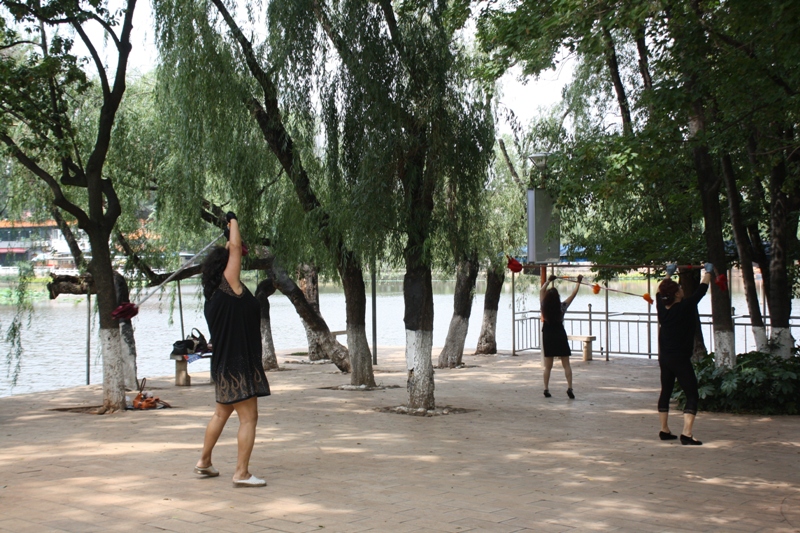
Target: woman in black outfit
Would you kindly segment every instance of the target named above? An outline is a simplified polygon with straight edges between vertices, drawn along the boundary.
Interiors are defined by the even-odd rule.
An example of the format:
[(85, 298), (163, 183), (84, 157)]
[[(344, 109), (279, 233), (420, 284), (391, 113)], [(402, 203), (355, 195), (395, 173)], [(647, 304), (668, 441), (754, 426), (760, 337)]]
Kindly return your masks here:
[(578, 276), (576, 285), (570, 296), (562, 303), (558, 290), (554, 287), (547, 288), (558, 278), (552, 274), (540, 290), (540, 305), (542, 320), (542, 349), (544, 365), (543, 377), (544, 381), (544, 396), (548, 398), (552, 396), (549, 391), (549, 380), (555, 357), (560, 358), (568, 385), (567, 394), (570, 399), (575, 399), (572, 387), (572, 372), (569, 360), (571, 351), (563, 323), (563, 318), (567, 309), (574, 299), (579, 289), (583, 276)]
[(659, 334), (659, 363), (661, 375), (661, 392), (658, 402), (658, 409), (661, 425), (659, 436), (662, 440), (671, 440), (679, 438), (670, 432), (668, 422), (669, 404), (676, 378), (687, 396), (684, 411), (684, 425), (680, 440), (683, 445), (702, 445), (701, 441), (694, 439), (692, 431), (699, 399), (697, 379), (691, 361), (698, 315), (697, 306), (708, 290), (713, 265), (706, 263), (705, 267), (706, 271), (698, 288), (690, 297), (685, 297), (681, 286), (670, 278), (675, 270), (675, 265), (668, 265), (666, 279), (660, 283), (657, 296), (657, 310), (660, 327)]
[(264, 486), (267, 482), (249, 473), (249, 461), (253, 449), (258, 418), (257, 397), (271, 394), (263, 367), (260, 324), (260, 309), (257, 301), (240, 279), (242, 255), (242, 241), (236, 216), (230, 211), (226, 216), (228, 221), (229, 241), (225, 248), (218, 247), (211, 251), (202, 267), (202, 284), (206, 300), (204, 310), (213, 346), (211, 365), (211, 376), (215, 386), (216, 409), (206, 429), (201, 457), (193, 471), (201, 476), (216, 477), (220, 473), (213, 467), (211, 459), (213, 449), (230, 415), (235, 411), (239, 419), (237, 465), (233, 477), (233, 487), (249, 487)]

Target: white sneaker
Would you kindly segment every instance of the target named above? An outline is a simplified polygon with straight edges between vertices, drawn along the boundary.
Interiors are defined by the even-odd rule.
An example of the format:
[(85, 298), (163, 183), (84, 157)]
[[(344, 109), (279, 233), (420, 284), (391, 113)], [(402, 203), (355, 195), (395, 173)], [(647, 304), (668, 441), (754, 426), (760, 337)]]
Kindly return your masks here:
[(266, 481), (255, 476), (251, 475), (248, 479), (238, 480), (233, 479), (233, 488), (256, 487), (261, 487), (267, 485)]

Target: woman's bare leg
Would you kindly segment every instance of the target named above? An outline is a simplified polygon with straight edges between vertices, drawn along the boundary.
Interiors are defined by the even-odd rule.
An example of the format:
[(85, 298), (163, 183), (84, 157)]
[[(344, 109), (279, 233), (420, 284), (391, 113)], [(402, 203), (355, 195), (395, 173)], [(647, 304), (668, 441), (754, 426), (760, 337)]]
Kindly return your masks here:
[(572, 371), (569, 358), (568, 356), (566, 357), (560, 357), (564, 369), (565, 375), (569, 389), (572, 389)]
[(233, 480), (244, 480), (250, 478), (249, 465), (250, 458), (254, 445), (258, 415), (257, 397), (255, 396), (233, 405), (237, 413), (239, 420), (239, 428), (237, 437), (238, 443), (238, 450), (236, 471), (233, 476)]
[(549, 390), (549, 382), (550, 376), (554, 361), (554, 357), (543, 357), (543, 366), (544, 364), (543, 374), (544, 386), (545, 390)]
[(688, 413), (684, 413), (684, 419), (683, 432), (682, 434), (688, 437), (693, 437), (693, 424), (695, 420), (695, 415)]
[(203, 447), (200, 458), (196, 465), (198, 468), (204, 468), (212, 465), (212, 452), (214, 447), (224, 428), (227, 421), (234, 409), (232, 405), (216, 403), (215, 411), (207, 426), (205, 433)]
[(659, 412), (660, 423), (661, 425), (661, 430), (659, 431), (666, 433), (670, 433), (670, 430), (668, 424), (668, 417), (669, 413), (667, 412)]

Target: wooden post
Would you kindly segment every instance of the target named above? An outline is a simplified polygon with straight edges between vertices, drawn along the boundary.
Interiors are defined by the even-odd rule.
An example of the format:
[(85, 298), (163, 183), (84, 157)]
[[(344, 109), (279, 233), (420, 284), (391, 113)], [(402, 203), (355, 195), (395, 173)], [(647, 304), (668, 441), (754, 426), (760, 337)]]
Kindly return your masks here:
[(179, 310), (181, 329), (181, 339), (185, 339), (184, 320), (183, 314), (182, 305), (181, 289), (180, 280), (177, 280), (177, 290), (178, 294)]

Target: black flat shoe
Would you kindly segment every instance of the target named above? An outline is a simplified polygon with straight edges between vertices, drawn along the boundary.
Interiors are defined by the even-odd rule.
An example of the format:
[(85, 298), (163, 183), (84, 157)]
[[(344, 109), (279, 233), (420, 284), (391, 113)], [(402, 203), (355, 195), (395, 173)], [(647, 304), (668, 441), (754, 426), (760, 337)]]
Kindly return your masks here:
[(660, 431), (659, 436), (661, 440), (675, 440), (679, 437), (675, 435), (670, 432), (666, 432)]
[(550, 398), (552, 396), (548, 389), (545, 389), (544, 392), (544, 396), (548, 398)]
[(682, 445), (702, 445), (702, 442), (693, 438), (694, 437), (689, 437), (682, 434), (680, 436), (680, 440)]
[(568, 389), (567, 390), (567, 394), (570, 399), (575, 399), (575, 396), (572, 389), (570, 388)]

